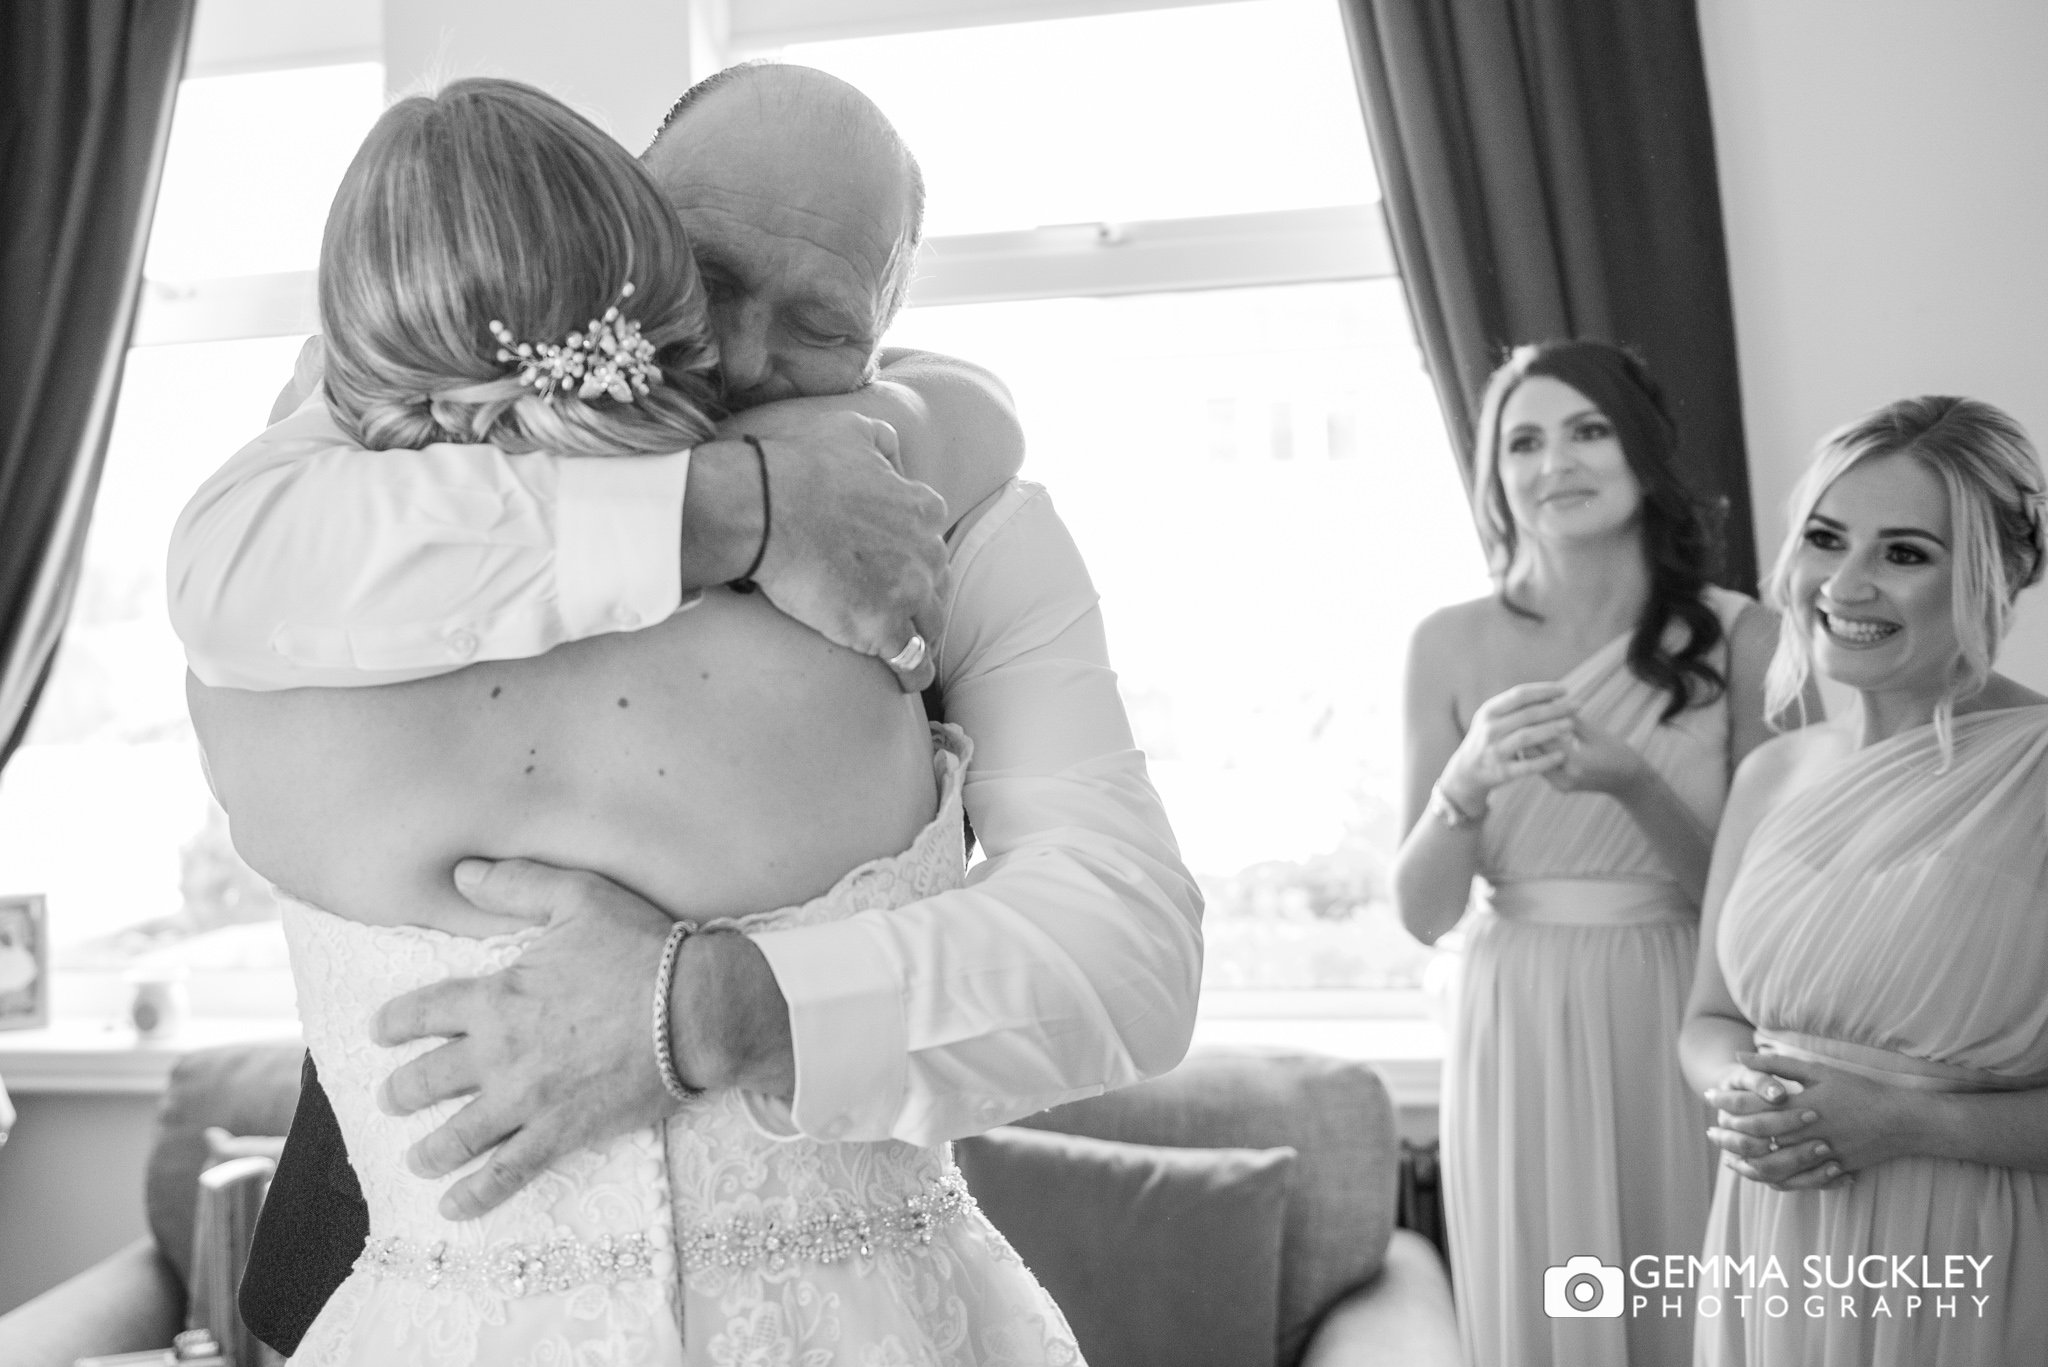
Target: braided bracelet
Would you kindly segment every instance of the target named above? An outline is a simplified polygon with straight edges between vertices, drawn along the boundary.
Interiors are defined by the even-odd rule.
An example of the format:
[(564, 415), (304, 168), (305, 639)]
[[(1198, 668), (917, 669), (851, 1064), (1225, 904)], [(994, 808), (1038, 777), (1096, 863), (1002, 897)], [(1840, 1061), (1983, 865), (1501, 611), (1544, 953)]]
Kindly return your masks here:
[(746, 571), (738, 578), (727, 582), (727, 587), (736, 592), (748, 594), (755, 592), (758, 586), (755, 578), (764, 560), (769, 538), (772, 515), (767, 457), (761, 440), (749, 433), (739, 438), (751, 447), (756, 454), (762, 501), (762, 532), (755, 556)]
[(657, 970), (652, 1009), (652, 1037), (656, 1064), (665, 1090), (679, 1103), (686, 1104), (703, 1093), (703, 1089), (690, 1086), (682, 1080), (674, 1064), (670, 1034), (670, 1000), (675, 969), (681, 945), (696, 929), (690, 922), (678, 920), (668, 934)]

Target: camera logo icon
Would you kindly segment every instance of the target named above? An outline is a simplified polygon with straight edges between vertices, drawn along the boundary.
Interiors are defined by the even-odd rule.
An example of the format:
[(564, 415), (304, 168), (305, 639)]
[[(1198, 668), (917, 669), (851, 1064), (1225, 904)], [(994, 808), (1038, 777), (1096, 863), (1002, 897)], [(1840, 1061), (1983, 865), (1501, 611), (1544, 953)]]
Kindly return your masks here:
[(1595, 1256), (1582, 1255), (1569, 1258), (1563, 1265), (1547, 1268), (1543, 1275), (1543, 1310), (1550, 1318), (1618, 1318), (1624, 1313), (1623, 1274), (1621, 1268), (1606, 1266)]

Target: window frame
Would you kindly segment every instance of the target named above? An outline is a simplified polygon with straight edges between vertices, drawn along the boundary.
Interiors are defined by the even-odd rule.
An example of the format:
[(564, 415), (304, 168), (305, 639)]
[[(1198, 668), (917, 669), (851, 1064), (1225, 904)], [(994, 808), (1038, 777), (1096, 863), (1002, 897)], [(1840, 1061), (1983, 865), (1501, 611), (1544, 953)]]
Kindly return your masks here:
[(1185, 9), (1237, 0), (688, 0), (709, 19), (712, 31), (723, 35), (729, 62), (793, 44), (1165, 9)]
[[(1379, 279), (1397, 275), (1387, 228), (1377, 203), (1212, 217), (1055, 225), (1020, 231), (934, 237), (923, 244), (907, 307), (918, 307)], [(294, 271), (187, 281), (147, 280), (132, 346), (179, 344), (314, 333), (319, 330), (315, 271)]]

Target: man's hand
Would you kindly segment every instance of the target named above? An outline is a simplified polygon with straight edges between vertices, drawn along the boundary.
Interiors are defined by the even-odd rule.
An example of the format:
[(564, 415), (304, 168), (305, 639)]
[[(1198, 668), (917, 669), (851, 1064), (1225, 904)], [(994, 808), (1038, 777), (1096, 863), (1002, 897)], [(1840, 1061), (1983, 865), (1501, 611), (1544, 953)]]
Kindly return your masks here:
[[(933, 644), (946, 585), (946, 502), (932, 489), (897, 473), (895, 430), (882, 421), (797, 400), (753, 409), (727, 420), (719, 434), (727, 439), (745, 433), (761, 438), (768, 462), (770, 489), (766, 554), (754, 578), (776, 607), (841, 646), (887, 661), (901, 652), (915, 630)], [(744, 550), (728, 577), (737, 577), (760, 543), (759, 473), (751, 450), (721, 442), (698, 448), (698, 460), (711, 456), (722, 463), (720, 502), (754, 509), (751, 524), (720, 539)], [(914, 668), (897, 672), (905, 691), (920, 691), (932, 681), (935, 665), (930, 650)], [(690, 501), (686, 501), (685, 549), (713, 544), (692, 525)]]
[(445, 1099), (474, 1094), (474, 1100), (408, 1152), (409, 1165), (422, 1176), (443, 1176), (496, 1146), (490, 1160), (443, 1195), (441, 1213), (451, 1219), (473, 1218), (499, 1205), (559, 1157), (663, 1120), (677, 1108), (661, 1083), (652, 1052), (650, 1007), (656, 969), (671, 921), (661, 910), (603, 878), (518, 860), (487, 865), (467, 860), (458, 870), (458, 887), (484, 910), (547, 922), (547, 930), (507, 970), (481, 979), (449, 979), (387, 1002), (372, 1023), (375, 1042), (389, 1047), (429, 1036), (449, 1041), (394, 1071), (380, 1098), (387, 1110), (404, 1115)]
[[(438, 1102), (472, 1094), (476, 1098), (408, 1152), (408, 1163), (422, 1177), (444, 1176), (495, 1147), (489, 1162), (444, 1194), (441, 1211), (449, 1219), (475, 1218), (505, 1201), (561, 1156), (662, 1121), (677, 1109), (654, 1064), (650, 1011), (656, 970), (672, 920), (652, 904), (601, 876), (522, 860), (465, 860), (457, 869), (457, 887), (467, 899), (486, 912), (545, 923), (546, 929), (511, 967), (485, 978), (448, 980), (398, 997), (381, 1008), (371, 1028), (375, 1042), (388, 1047), (431, 1036), (449, 1041), (393, 1071), (381, 1100), (392, 1113), (408, 1114)], [(744, 935), (716, 932), (687, 937), (677, 960), (668, 1006), (674, 1064), (685, 1083), (708, 1090), (739, 1087), (789, 1099), (794, 1092), (794, 1058), (785, 1000), (764, 955)]]

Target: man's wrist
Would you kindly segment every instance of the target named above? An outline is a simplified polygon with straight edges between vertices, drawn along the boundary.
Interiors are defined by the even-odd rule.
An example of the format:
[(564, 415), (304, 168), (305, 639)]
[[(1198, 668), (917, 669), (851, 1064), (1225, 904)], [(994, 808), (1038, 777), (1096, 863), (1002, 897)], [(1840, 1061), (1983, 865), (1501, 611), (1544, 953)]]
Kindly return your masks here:
[(756, 455), (744, 441), (720, 438), (700, 444), (693, 449), (682, 514), (681, 585), (683, 593), (728, 582), (744, 574), (762, 540), (764, 507)]
[(793, 1094), (793, 1056), (787, 1006), (769, 964), (752, 940), (737, 932), (713, 931), (690, 935), (679, 949), (669, 999), (670, 1042), (675, 1066), (683, 1082), (694, 1088), (713, 1090), (734, 1087), (790, 1098)]

